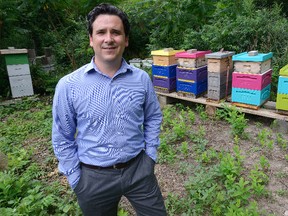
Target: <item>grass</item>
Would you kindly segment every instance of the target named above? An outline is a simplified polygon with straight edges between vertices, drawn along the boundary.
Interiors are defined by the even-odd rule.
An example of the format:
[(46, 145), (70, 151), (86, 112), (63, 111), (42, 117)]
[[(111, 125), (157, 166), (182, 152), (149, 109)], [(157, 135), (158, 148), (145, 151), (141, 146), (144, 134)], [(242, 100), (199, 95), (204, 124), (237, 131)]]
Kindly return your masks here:
[[(182, 193), (173, 192), (166, 188), (169, 192), (165, 198), (165, 202), (169, 215), (272, 215), (261, 208), (261, 200), (272, 197), (274, 193), (283, 198), (288, 199), (288, 188), (278, 188), (274, 191), (269, 191), (267, 186), (270, 182), (271, 162), (275, 148), (280, 149), (283, 158), (288, 157), (287, 138), (281, 134), (274, 133), (268, 128), (261, 129), (253, 136), (247, 134), (248, 121), (243, 114), (233, 109), (224, 108), (220, 110), (214, 118), (208, 117), (202, 106), (198, 106), (194, 109), (186, 107), (181, 104), (166, 106), (163, 110), (164, 119), (161, 129), (158, 163), (172, 170), (176, 167), (176, 175), (184, 176), (186, 180), (183, 184)], [(51, 97), (42, 98), (30, 97), (21, 100), (14, 104), (6, 105), (0, 105), (0, 152), (8, 159), (2, 158), (0, 162), (1, 167), (6, 167), (0, 173), (0, 214), (4, 216), (17, 215), (81, 215), (75, 195), (66, 183), (65, 178), (56, 172), (57, 162), (54, 156), (51, 141), (51, 126), (52, 122), (51, 109)], [(211, 125), (213, 130), (217, 130), (219, 125), (225, 123), (230, 129), (230, 138), (229, 147), (213, 145), (213, 140), (210, 136), (211, 128), (207, 126)], [(247, 165), (248, 154), (245, 149), (245, 142), (251, 142), (255, 145), (249, 151), (253, 154), (257, 154), (252, 164)], [(280, 182), (284, 182), (287, 177), (287, 172), (279, 171), (274, 175)], [(130, 215), (125, 206), (119, 210), (118, 215)]]

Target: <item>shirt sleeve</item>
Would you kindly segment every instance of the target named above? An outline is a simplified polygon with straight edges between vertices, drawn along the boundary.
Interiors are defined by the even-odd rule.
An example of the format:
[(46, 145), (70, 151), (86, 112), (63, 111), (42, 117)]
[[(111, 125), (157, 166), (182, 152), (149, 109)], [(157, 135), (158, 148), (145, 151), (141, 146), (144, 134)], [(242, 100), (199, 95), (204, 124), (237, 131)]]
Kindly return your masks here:
[(162, 122), (162, 113), (161, 111), (159, 102), (153, 86), (152, 82), (150, 78), (147, 73), (147, 82), (146, 86), (147, 86), (145, 102), (144, 109), (144, 137), (146, 145), (146, 152), (148, 156), (150, 156), (155, 162), (157, 159), (157, 148), (159, 147), (160, 143), (159, 137), (161, 124)]
[(68, 179), (69, 184), (73, 188), (76, 186), (80, 178), (80, 173), (79, 160), (77, 154), (77, 145), (75, 141), (76, 127), (77, 127), (76, 114), (73, 106), (70, 87), (69, 86), (65, 79), (61, 79), (58, 83), (56, 88), (55, 93), (53, 100), (53, 104), (52, 111), (53, 115), (52, 136), (52, 143), (55, 154), (59, 162), (58, 167), (59, 171), (65, 175)]

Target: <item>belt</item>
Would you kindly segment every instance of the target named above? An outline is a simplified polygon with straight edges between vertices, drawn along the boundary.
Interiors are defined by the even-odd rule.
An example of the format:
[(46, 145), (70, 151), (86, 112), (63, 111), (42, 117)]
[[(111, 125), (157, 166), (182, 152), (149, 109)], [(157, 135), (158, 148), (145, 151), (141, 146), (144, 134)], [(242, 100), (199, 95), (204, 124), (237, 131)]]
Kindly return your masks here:
[(124, 163), (118, 163), (114, 165), (106, 167), (99, 166), (95, 165), (86, 164), (82, 162), (80, 162), (80, 165), (84, 167), (86, 167), (92, 169), (98, 170), (105, 169), (122, 169), (128, 167), (132, 162), (136, 160), (136, 159), (140, 154), (137, 155), (137, 156)]

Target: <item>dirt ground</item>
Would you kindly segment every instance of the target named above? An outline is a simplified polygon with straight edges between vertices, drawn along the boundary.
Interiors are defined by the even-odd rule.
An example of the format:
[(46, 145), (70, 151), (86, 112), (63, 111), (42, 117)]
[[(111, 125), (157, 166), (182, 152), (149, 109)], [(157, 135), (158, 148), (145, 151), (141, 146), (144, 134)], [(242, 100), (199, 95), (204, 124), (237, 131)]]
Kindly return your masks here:
[[(249, 139), (239, 141), (239, 145), (242, 153), (245, 156), (244, 167), (251, 168), (257, 158), (259, 161), (259, 155), (264, 154), (260, 147), (258, 135), (261, 130), (266, 129), (271, 132), (272, 136), (271, 137), (274, 141), (274, 146), (272, 151), (269, 151), (268, 157), (270, 165), (268, 172), (269, 178), (269, 182), (266, 188), (270, 191), (269, 196), (261, 198), (258, 202), (258, 206), (260, 210), (266, 210), (267, 214), (280, 216), (288, 214), (288, 161), (285, 155), (288, 155), (288, 149), (284, 149), (279, 146), (276, 141), (276, 133), (283, 131), (283, 128), (279, 128), (275, 120), (250, 115), (246, 116), (248, 119), (248, 126), (245, 130), (249, 136)], [(189, 175), (183, 175), (178, 172), (180, 161), (177, 161), (174, 165), (164, 164), (156, 164), (155, 172), (165, 200), (167, 197), (168, 193), (182, 195), (185, 193), (184, 184), (189, 177)], [(233, 140), (231, 133), (230, 125), (224, 121), (206, 121), (204, 122), (198, 119), (191, 129), (197, 129), (201, 125), (205, 127), (206, 131), (206, 137), (209, 145), (217, 150), (224, 149), (228, 151), (232, 149), (233, 145)], [(120, 205), (127, 211), (129, 211), (129, 215), (136, 215), (126, 198), (122, 198)], [(288, 134), (287, 131), (282, 134), (284, 139), (288, 141)], [(193, 158), (186, 158), (186, 162), (192, 161)], [(285, 192), (281, 196), (280, 192)]]

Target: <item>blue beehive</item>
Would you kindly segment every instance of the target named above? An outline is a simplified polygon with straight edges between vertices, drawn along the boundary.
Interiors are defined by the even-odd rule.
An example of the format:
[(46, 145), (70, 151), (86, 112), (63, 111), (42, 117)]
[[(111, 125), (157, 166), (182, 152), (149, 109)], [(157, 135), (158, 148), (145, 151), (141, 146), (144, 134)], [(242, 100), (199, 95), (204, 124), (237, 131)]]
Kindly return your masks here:
[(155, 76), (163, 76), (169, 78), (176, 77), (176, 70), (177, 64), (172, 65), (166, 66), (152, 65), (152, 75)]
[(271, 83), (261, 90), (253, 90), (241, 88), (232, 88), (232, 102), (237, 102), (245, 104), (255, 105), (256, 106), (260, 106), (268, 100), (270, 96), (271, 87)]
[(249, 73), (256, 74), (260, 74), (265, 72), (270, 69), (271, 69), (271, 59), (273, 55), (273, 53), (272, 52), (266, 53), (259, 53), (256, 51), (251, 51), (249, 52), (245, 52), (238, 54), (232, 56), (232, 60), (234, 63), (234, 71), (237, 72)]
[(176, 86), (177, 92), (191, 93), (197, 96), (207, 91), (207, 79), (204, 80), (199, 82), (190, 81), (188, 80), (184, 81), (180, 80), (177, 80)]

